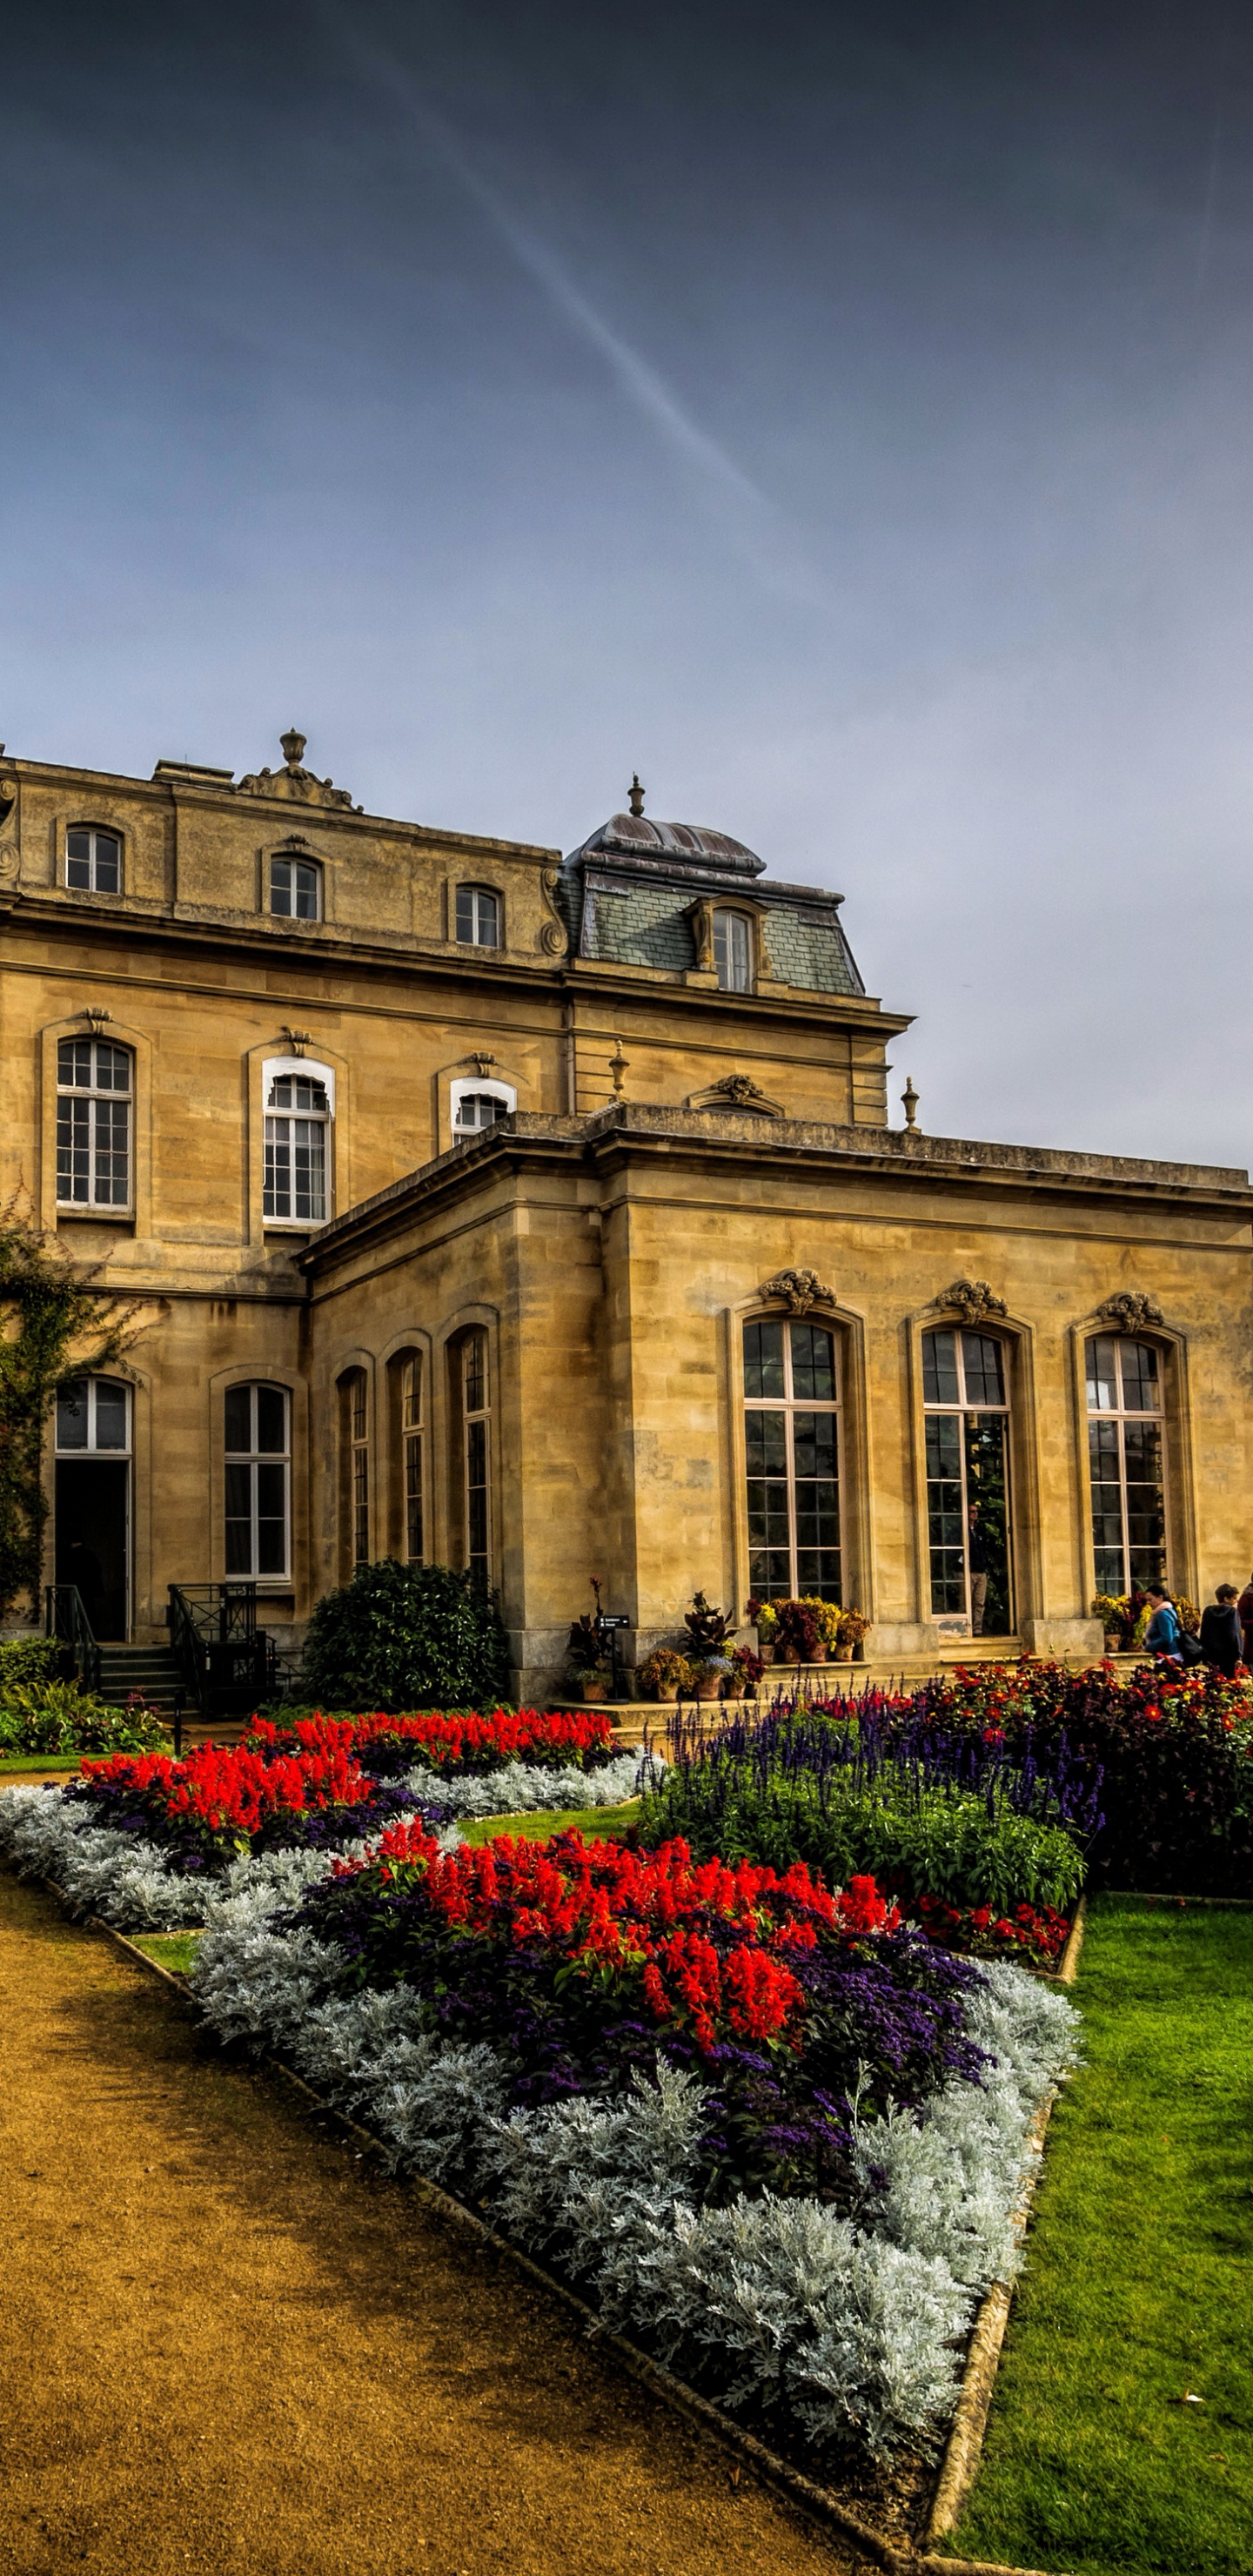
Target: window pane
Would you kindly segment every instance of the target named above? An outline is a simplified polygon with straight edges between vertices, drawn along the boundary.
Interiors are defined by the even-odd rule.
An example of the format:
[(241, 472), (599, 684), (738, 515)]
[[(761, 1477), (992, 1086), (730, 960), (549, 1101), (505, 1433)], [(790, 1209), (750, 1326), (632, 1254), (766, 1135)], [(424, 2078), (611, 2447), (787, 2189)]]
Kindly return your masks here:
[(965, 1399), (968, 1407), (1001, 1406), (1005, 1401), (1001, 1345), (997, 1339), (966, 1330), (961, 1336), (965, 1376)]
[[(927, 1500), (931, 1582), (931, 1605), (934, 1613), (960, 1613), (966, 1610), (961, 1420), (958, 1416), (932, 1415), (926, 1422)], [(937, 1334), (925, 1337), (933, 1342), (954, 1344), (953, 1334)]]
[(751, 1411), (746, 1415), (745, 1431), (749, 1476), (786, 1476), (787, 1462), (785, 1415), (781, 1412)]
[(267, 1117), (265, 1124), (265, 1143), (263, 1189), (263, 1214), (272, 1217), (288, 1218), (292, 1215), (290, 1120)]
[(68, 886), (85, 890), (91, 886), (91, 837), (89, 831), (77, 829), (67, 833), (66, 850), (66, 882)]
[(112, 1381), (100, 1380), (95, 1383), (95, 1446), (97, 1450), (125, 1450), (127, 1446), (127, 1392), (124, 1386)]
[(59, 1449), (86, 1448), (88, 1425), (87, 1414), (87, 1379), (79, 1378), (60, 1389), (57, 1399), (56, 1418), (56, 1442)]
[(797, 1400), (814, 1399), (834, 1400), (836, 1393), (833, 1335), (822, 1328), (802, 1323), (792, 1323), (789, 1329), (792, 1367), (792, 1393)]
[(247, 1453), (252, 1449), (251, 1424), (251, 1389), (246, 1386), (227, 1389), (224, 1401), (225, 1429), (225, 1446), (227, 1451)]
[(257, 1516), (257, 1570), (259, 1574), (282, 1574), (286, 1569), (286, 1471), (284, 1465), (261, 1465), (256, 1468)]
[(406, 1558), (410, 1563), (423, 1562), (422, 1465), (422, 1443), (419, 1435), (411, 1435), (404, 1440)]
[(98, 1089), (129, 1094), (131, 1058), (127, 1050), (107, 1042), (97, 1041), (94, 1046), (95, 1066), (95, 1084)]
[(956, 1404), (959, 1400), (959, 1388), (956, 1349), (956, 1333), (950, 1330), (939, 1330), (923, 1334), (923, 1366), (924, 1400), (928, 1403)]
[(120, 886), (120, 843), (112, 836), (98, 832), (95, 836), (95, 856), (94, 879), (96, 891), (117, 892)]
[(281, 1453), (286, 1452), (286, 1398), (282, 1389), (261, 1385), (256, 1388), (257, 1429), (256, 1446), (260, 1453)]
[(742, 991), (750, 987), (750, 942), (748, 925), (743, 916), (716, 909), (713, 919), (714, 963), (720, 987), (725, 990)]
[(299, 1221), (322, 1221), (326, 1211), (325, 1176), (325, 1131), (320, 1120), (294, 1119), (291, 1123), (293, 1139), (294, 1214)]
[(486, 1402), (486, 1337), (479, 1331), (469, 1337), (465, 1346), (464, 1402), (467, 1412), (479, 1411)]
[(90, 1100), (66, 1096), (59, 1101), (57, 1127), (58, 1178), (57, 1183), (58, 1199), (64, 1203), (87, 1203), (90, 1192)]
[(820, 1476), (834, 1476), (836, 1472), (836, 1422), (833, 1412), (811, 1413), (798, 1411), (794, 1416), (794, 1458), (796, 1479)]
[(271, 910), (275, 915), (290, 916), (292, 907), (292, 872), (291, 861), (276, 859), (271, 862)]
[(420, 1424), (422, 1416), (422, 1360), (420, 1355), (416, 1355), (404, 1364), (403, 1381), (402, 1417), (405, 1426)]
[(318, 915), (318, 871), (315, 865), (305, 862), (296, 862), (293, 870), (294, 892), (294, 908), (296, 917), (303, 919), (316, 919)]
[(783, 1324), (778, 1322), (756, 1322), (744, 1327), (744, 1356), (745, 1394), (750, 1397), (782, 1397), (785, 1393)]
[(1097, 1336), (1088, 1339), (1085, 1348), (1087, 1403), (1089, 1410), (1110, 1411), (1117, 1409), (1118, 1397), (1117, 1345), (1113, 1336)]
[(1159, 1354), (1154, 1347), (1140, 1342), (1131, 1341), (1121, 1344), (1123, 1399), (1126, 1410), (1145, 1412), (1160, 1410)]
[(248, 1575), (254, 1572), (252, 1548), (252, 1468), (241, 1464), (227, 1464), (225, 1471), (225, 1570), (228, 1575)]

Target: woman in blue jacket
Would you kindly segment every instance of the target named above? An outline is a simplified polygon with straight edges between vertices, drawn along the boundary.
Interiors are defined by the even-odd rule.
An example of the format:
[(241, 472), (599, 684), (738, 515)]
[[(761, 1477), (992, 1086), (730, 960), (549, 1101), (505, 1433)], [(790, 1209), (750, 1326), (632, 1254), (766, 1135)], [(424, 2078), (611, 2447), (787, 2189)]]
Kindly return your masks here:
[(1154, 1607), (1145, 1638), (1147, 1652), (1182, 1663), (1183, 1657), (1180, 1641), (1181, 1630), (1179, 1618), (1168, 1591), (1151, 1583), (1146, 1589), (1148, 1599)]

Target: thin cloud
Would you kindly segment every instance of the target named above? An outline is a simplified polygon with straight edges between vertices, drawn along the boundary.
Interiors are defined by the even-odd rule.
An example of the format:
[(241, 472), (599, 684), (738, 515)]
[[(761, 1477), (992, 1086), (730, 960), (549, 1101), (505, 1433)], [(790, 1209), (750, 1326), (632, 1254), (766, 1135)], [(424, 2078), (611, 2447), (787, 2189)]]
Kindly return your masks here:
[(529, 276), (576, 334), (598, 355), (637, 410), (690, 471), (718, 509), (737, 545), (769, 588), (812, 607), (830, 608), (830, 594), (801, 552), (800, 539), (776, 505), (687, 411), (658, 372), (606, 320), (547, 245), (523, 221), (494, 184), (487, 180), (444, 114), (434, 109), (403, 65), (328, 0), (317, 0), (317, 11), (361, 73), (398, 104)]

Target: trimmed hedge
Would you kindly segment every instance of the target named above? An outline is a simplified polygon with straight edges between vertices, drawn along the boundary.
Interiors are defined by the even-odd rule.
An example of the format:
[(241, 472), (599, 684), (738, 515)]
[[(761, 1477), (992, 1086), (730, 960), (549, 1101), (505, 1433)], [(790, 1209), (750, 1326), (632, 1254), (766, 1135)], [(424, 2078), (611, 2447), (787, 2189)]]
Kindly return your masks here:
[(352, 1708), (396, 1714), (426, 1707), (491, 1707), (501, 1698), (507, 1678), (509, 1648), (494, 1600), (473, 1590), (469, 1575), (443, 1566), (409, 1567), (391, 1557), (359, 1568), (349, 1584), (323, 1598), (314, 1613), (305, 1646), (302, 1681), (314, 1700), (327, 1709)]

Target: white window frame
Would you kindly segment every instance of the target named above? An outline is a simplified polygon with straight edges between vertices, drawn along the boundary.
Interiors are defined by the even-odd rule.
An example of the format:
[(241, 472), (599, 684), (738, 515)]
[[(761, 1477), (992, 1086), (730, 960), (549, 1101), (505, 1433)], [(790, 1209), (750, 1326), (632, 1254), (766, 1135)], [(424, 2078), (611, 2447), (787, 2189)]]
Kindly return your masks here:
[[(731, 907), (718, 906), (713, 909), (713, 954), (719, 989), (727, 992), (750, 993), (754, 990), (753, 926), (745, 914)], [(734, 953), (742, 942), (742, 954)]]
[(491, 1131), (481, 1128), (463, 1129), (459, 1124), (461, 1103), (466, 1098), (485, 1095), (501, 1103), (503, 1114), (512, 1114), (517, 1108), (517, 1089), (504, 1082), (492, 1079), (466, 1077), (453, 1080), (450, 1084), (450, 1124), (454, 1141)]
[[(58, 1210), (68, 1212), (87, 1210), (125, 1216), (134, 1212), (134, 1138), (135, 1050), (114, 1039), (72, 1033), (58, 1039), (56, 1063), (57, 1082), (56, 1189)], [(88, 1104), (86, 1147), (88, 1159), (86, 1196), (62, 1195), (63, 1181), (61, 1162), (63, 1143), (61, 1130), (63, 1105), (75, 1102)], [(99, 1196), (99, 1157), (102, 1151), (112, 1156), (118, 1152), (116, 1145), (100, 1146), (98, 1105), (123, 1106), (125, 1196)], [(63, 1082), (61, 1072), (62, 1049), (83, 1046), (90, 1047), (91, 1081), (86, 1085)], [(128, 1087), (124, 1092), (112, 1085), (98, 1084), (98, 1051), (103, 1046), (125, 1059), (129, 1067)], [(82, 1150), (75, 1140), (71, 1121), (69, 1155)]]
[[(324, 915), (322, 864), (302, 851), (280, 850), (270, 854), (268, 864), (268, 880), (267, 893), (269, 913), (275, 919), (321, 921)], [(310, 915), (297, 912), (293, 901), (285, 911), (275, 904), (275, 870), (281, 866), (293, 870), (300, 867), (308, 869), (312, 875), (314, 890), (314, 910)], [(289, 887), (289, 894), (294, 894), (294, 888)]]
[[(503, 947), (504, 910), (502, 897), (497, 888), (485, 884), (462, 881), (453, 888), (453, 936), (457, 944), (498, 951)], [(479, 931), (479, 905), (482, 898), (489, 898), (495, 909), (495, 930), (491, 940), (481, 938)], [(464, 894), (472, 898), (473, 936), (467, 940), (462, 935), (458, 919), (460, 900)]]
[[(266, 1231), (293, 1231), (306, 1234), (330, 1222), (334, 1209), (335, 1074), (332, 1068), (314, 1060), (287, 1055), (264, 1059), (262, 1066), (262, 1222)], [(318, 1118), (324, 1129), (325, 1180), (325, 1209), (322, 1217), (277, 1216), (265, 1212), (265, 1176), (270, 1119)], [(326, 1112), (270, 1109), (272, 1084), (285, 1077), (317, 1081), (326, 1093)]]
[[(1158, 1437), (1162, 1524), (1160, 1581), (1168, 1584), (1170, 1569), (1170, 1513), (1166, 1389), (1166, 1354), (1161, 1345), (1142, 1334), (1096, 1333), (1083, 1336), (1084, 1393), (1088, 1431), (1088, 1543), (1096, 1592), (1107, 1589), (1096, 1571), (1097, 1545), (1094, 1527), (1093, 1484), (1108, 1484), (1110, 1479), (1093, 1477), (1091, 1428), (1095, 1423), (1118, 1426), (1118, 1477), (1123, 1575), (1118, 1594), (1130, 1593), (1134, 1581), (1143, 1589), (1140, 1577), (1132, 1577), (1127, 1463), (1125, 1434), (1127, 1426), (1155, 1425)], [(1123, 1353), (1130, 1346), (1151, 1350), (1157, 1360), (1157, 1407), (1130, 1407), (1125, 1400)], [(1116, 1351), (1117, 1401), (1114, 1406), (1094, 1406), (1089, 1393), (1088, 1346), (1100, 1341), (1111, 1341)]]
[[(87, 891), (121, 895), (124, 885), (124, 852), (122, 834), (113, 827), (76, 823), (66, 827), (64, 858), (64, 880), (67, 890), (78, 893)], [(69, 842), (71, 835), (86, 833), (90, 844), (87, 860), (89, 881), (86, 887), (74, 885), (69, 876), (71, 861)], [(97, 844), (102, 839), (111, 842), (116, 850), (117, 886), (100, 887), (97, 881), (99, 854)], [(73, 863), (78, 866), (81, 862), (76, 854)]]
[[(97, 1456), (105, 1459), (130, 1460), (133, 1448), (133, 1391), (127, 1381), (103, 1373), (98, 1377), (83, 1371), (87, 1388), (87, 1436), (84, 1443), (74, 1445), (64, 1444), (60, 1437), (60, 1412), (59, 1397), (55, 1410), (55, 1455), (71, 1459)], [(96, 1437), (97, 1389), (101, 1385), (123, 1392), (126, 1433), (123, 1445), (98, 1446)]]
[[(787, 1597), (797, 1597), (800, 1582), (798, 1561), (801, 1553), (817, 1552), (801, 1548), (799, 1533), (799, 1485), (811, 1481), (797, 1478), (795, 1461), (796, 1415), (821, 1413), (832, 1420), (835, 1432), (836, 1548), (822, 1550), (838, 1556), (837, 1595), (842, 1601), (846, 1558), (844, 1524), (845, 1475), (844, 1470), (843, 1336), (839, 1328), (821, 1316), (791, 1317), (769, 1312), (744, 1316), (740, 1329), (740, 1352), (746, 1448), (744, 1490), (746, 1561), (750, 1567), (750, 1590), (756, 1590), (756, 1578), (751, 1574), (752, 1544), (748, 1510), (748, 1487), (761, 1479), (754, 1476), (751, 1458), (747, 1453), (747, 1424), (750, 1417), (783, 1414), (785, 1430), (785, 1477), (765, 1480), (786, 1483), (789, 1569)], [(790, 1325), (795, 1321), (822, 1331), (832, 1343), (834, 1398), (796, 1395)], [(747, 1337), (750, 1330), (760, 1326), (781, 1327), (784, 1364), (784, 1393), (766, 1397), (747, 1393)]]
[[(223, 1565), (226, 1581), (254, 1581), (260, 1588), (290, 1585), (292, 1553), (291, 1469), (292, 1463), (292, 1402), (290, 1389), (274, 1380), (239, 1380), (221, 1391), (224, 1467), (246, 1467), (249, 1471), (251, 1569), (225, 1571), (225, 1526), (223, 1542)], [(283, 1475), (283, 1519), (284, 1559), (282, 1569), (258, 1570), (259, 1550), (258, 1467), (281, 1467)], [(255, 1444), (257, 1409), (256, 1398), (259, 1387), (282, 1398), (285, 1446), (281, 1452), (259, 1450)], [(246, 1390), (250, 1400), (250, 1430), (254, 1444), (247, 1450), (225, 1448), (225, 1416), (227, 1396)], [(239, 1519), (240, 1515), (227, 1515), (224, 1508), (224, 1518)]]
[[(967, 1325), (957, 1320), (926, 1329), (919, 1345), (919, 1371), (925, 1368), (925, 1341), (950, 1332), (954, 1336), (959, 1395), (954, 1401), (924, 1397), (923, 1515), (927, 1552), (928, 1618), (943, 1631), (954, 1633), (954, 1622), (959, 1623), (960, 1633), (968, 1633), (972, 1616), (969, 1538), (971, 1496), (964, 1426), (967, 1415), (998, 1415), (1005, 1423), (1004, 1448), (1006, 1515), (1006, 1551), (1010, 1618), (1017, 1618), (1016, 1570), (1014, 1560), (1012, 1458), (1013, 1418), (1012, 1343), (1006, 1334), (990, 1331), (982, 1324)], [(932, 1605), (931, 1594), (935, 1578), (930, 1533), (930, 1486), (935, 1480), (926, 1473), (926, 1424), (935, 1417), (955, 1418), (962, 1424), (959, 1464), (962, 1526), (962, 1576), (964, 1607), (961, 1611), (936, 1610)], [(1005, 1391), (1001, 1404), (968, 1400), (964, 1338), (967, 1331), (996, 1344), (1000, 1352), (1001, 1383)]]

